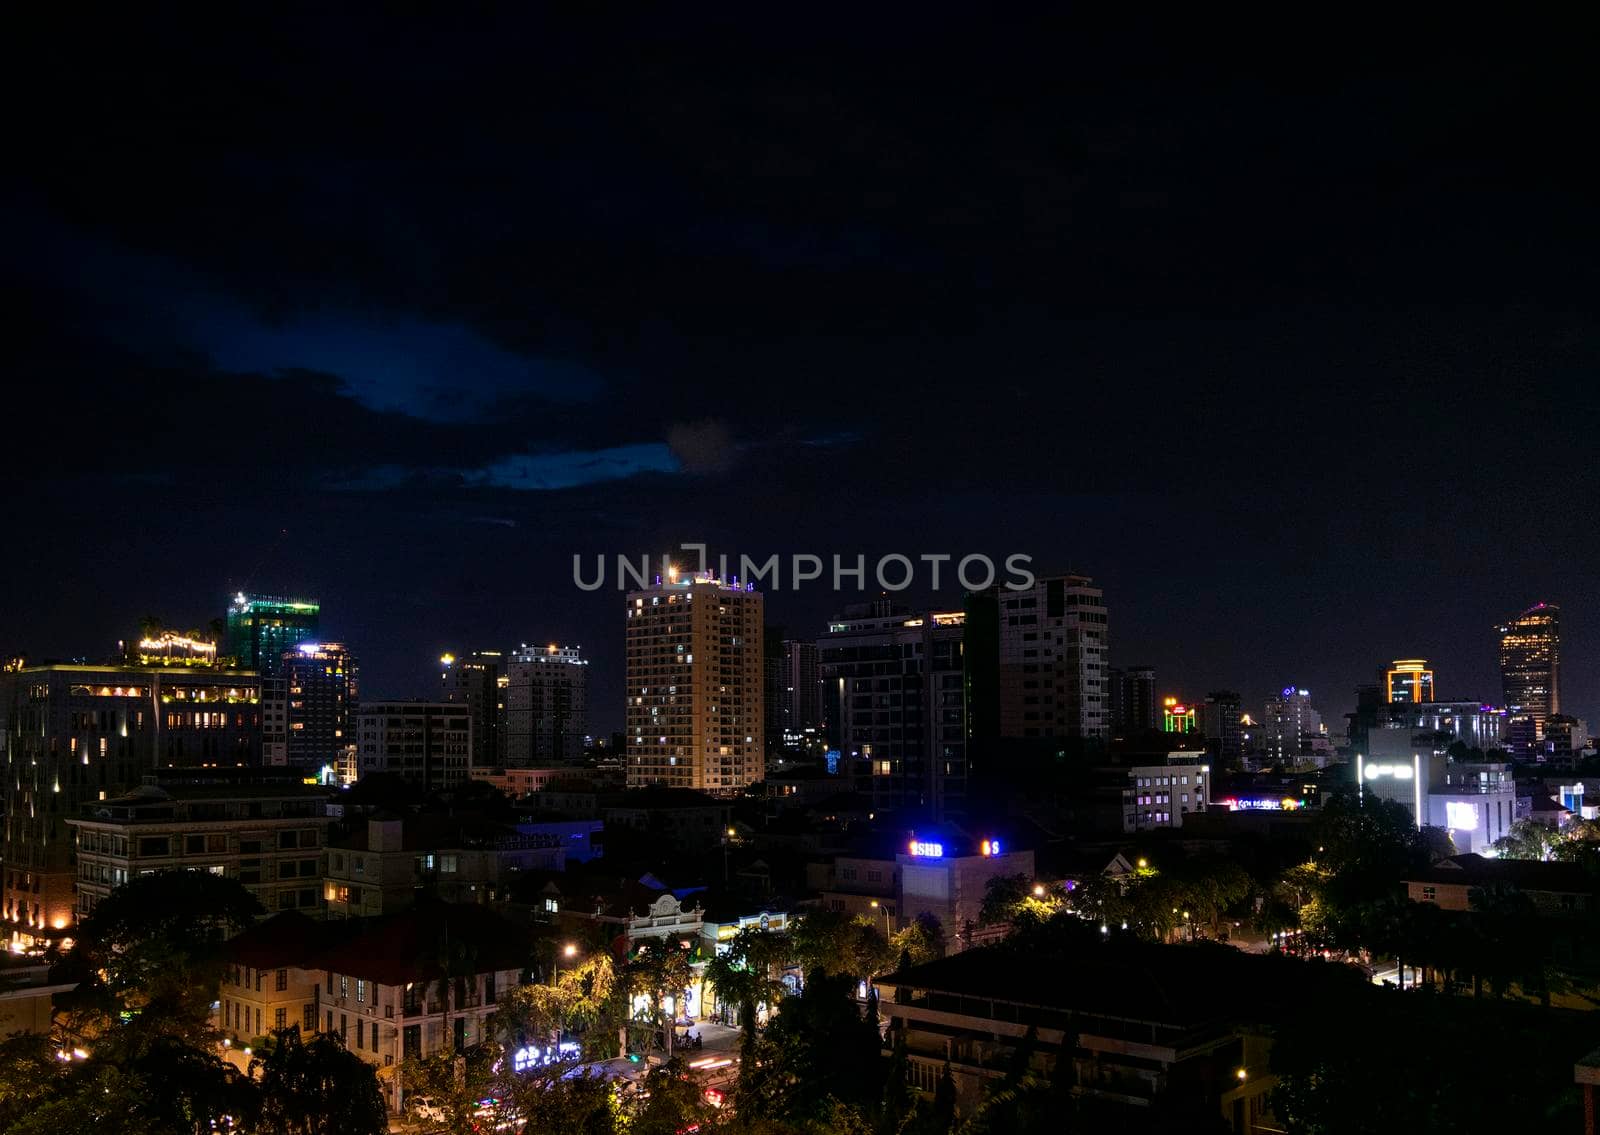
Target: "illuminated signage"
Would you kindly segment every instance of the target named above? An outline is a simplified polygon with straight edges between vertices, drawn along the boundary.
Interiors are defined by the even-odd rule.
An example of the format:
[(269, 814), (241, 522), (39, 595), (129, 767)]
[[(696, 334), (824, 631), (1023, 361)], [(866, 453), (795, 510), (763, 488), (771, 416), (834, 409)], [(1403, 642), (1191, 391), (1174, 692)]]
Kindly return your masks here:
[(515, 1072), (521, 1073), (533, 1068), (548, 1065), (560, 1060), (574, 1059), (578, 1056), (580, 1048), (578, 1042), (565, 1041), (556, 1046), (530, 1046), (517, 1050), (513, 1055), (513, 1067)]
[(1256, 797), (1252, 798), (1228, 798), (1219, 802), (1228, 806), (1230, 811), (1252, 810), (1271, 811), (1295, 811), (1305, 807), (1305, 800), (1290, 797), (1274, 798)]
[(1413, 775), (1413, 769), (1411, 765), (1401, 764), (1366, 764), (1363, 775), (1367, 779), (1375, 779), (1387, 776), (1396, 779), (1411, 779)]
[(1446, 825), (1450, 830), (1471, 831), (1477, 830), (1479, 817), (1477, 807), (1472, 803), (1453, 801), (1446, 801)]
[(992, 856), (1002, 854), (1001, 841), (997, 840), (985, 839), (981, 845), (981, 852), (983, 856)]
[(909, 844), (909, 852), (912, 856), (930, 858), (941, 858), (944, 853), (943, 844), (938, 842), (912, 839)]

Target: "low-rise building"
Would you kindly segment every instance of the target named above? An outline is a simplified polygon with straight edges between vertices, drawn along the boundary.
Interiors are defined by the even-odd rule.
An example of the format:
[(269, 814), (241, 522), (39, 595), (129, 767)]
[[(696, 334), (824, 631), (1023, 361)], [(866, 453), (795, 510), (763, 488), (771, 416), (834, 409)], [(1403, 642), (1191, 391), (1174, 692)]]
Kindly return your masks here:
[(66, 821), (77, 837), (78, 914), (88, 914), (113, 888), (137, 876), (165, 870), (201, 870), (238, 880), (270, 911), (297, 910), (314, 915), (322, 913), (322, 854), (328, 826), (327, 805), (331, 790), (304, 784), (298, 770), (223, 767), (219, 768), (159, 770), (126, 795), (82, 805), (77, 816)]
[(1163, 762), (1130, 766), (1122, 770), (1121, 801), (1121, 830), (1125, 833), (1182, 827), (1186, 815), (1205, 811), (1210, 801), (1211, 759), (1203, 749), (1169, 752)]
[(1447, 910), (1462, 911), (1472, 910), (1474, 893), (1488, 888), (1513, 889), (1529, 897), (1542, 915), (1586, 915), (1600, 909), (1600, 887), (1580, 863), (1507, 859), (1491, 859), (1475, 854), (1463, 854), (1446, 859), (1427, 870), (1404, 880), (1410, 901), (1431, 903)]

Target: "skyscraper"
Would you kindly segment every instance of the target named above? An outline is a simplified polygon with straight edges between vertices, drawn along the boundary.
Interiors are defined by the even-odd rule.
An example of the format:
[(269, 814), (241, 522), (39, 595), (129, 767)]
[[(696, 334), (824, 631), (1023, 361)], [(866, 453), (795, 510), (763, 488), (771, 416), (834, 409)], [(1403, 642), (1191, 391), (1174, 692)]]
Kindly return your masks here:
[(475, 651), (467, 655), (445, 654), (440, 657), (442, 700), (448, 703), (464, 706), (471, 720), (472, 734), (471, 766), (487, 768), (502, 764), (501, 730), (506, 708), (500, 680), (506, 671), (504, 656), (498, 651)]
[(1382, 687), (1390, 704), (1413, 705), (1435, 701), (1434, 673), (1423, 659), (1400, 659), (1392, 662), (1381, 671)]
[(1539, 602), (1496, 628), (1500, 638), (1499, 657), (1506, 708), (1509, 715), (1508, 736), (1515, 752), (1528, 753), (1543, 736), (1545, 723), (1550, 716), (1560, 713), (1560, 609), (1556, 605)]
[(1235, 761), (1242, 755), (1242, 702), (1239, 694), (1225, 689), (1209, 692), (1199, 708), (1200, 729), (1206, 739), (1207, 750), (1215, 760), (1227, 762)]
[(3, 889), (0, 905), (10, 935), (25, 942), (42, 942), (68, 931), (79, 909), (74, 893), (73, 837), (64, 820), (77, 815), (81, 805), (121, 795), (142, 785), (144, 776), (163, 766), (249, 766), (259, 763), (261, 731), (260, 691), (257, 674), (199, 662), (189, 655), (168, 665), (67, 665), (13, 666), (0, 674), (0, 759), (4, 766)]
[[(359, 703), (358, 662), (343, 644), (303, 641), (281, 655), (282, 696), (286, 733), (285, 758), (288, 765), (313, 772), (330, 766), (336, 769), (348, 758), (355, 741), (353, 712)], [(276, 688), (269, 684), (269, 693)]]
[(915, 614), (886, 600), (851, 607), (829, 623), (828, 633), (817, 642), (817, 661), (830, 742), (858, 773), (858, 784), (878, 809), (920, 809), (936, 818), (964, 812), (967, 789), (967, 739), (963, 653), (964, 612)]
[(1063, 738), (1106, 739), (1110, 727), (1109, 700), (1107, 684), (1108, 626), (1102, 590), (1088, 577), (1073, 575), (1038, 579), (1031, 589), (999, 592), (999, 683), (1001, 736), (1007, 738)]
[(506, 692), (506, 733), (504, 761), (507, 767), (524, 768), (579, 760), (583, 756), (587, 722), (586, 712), (588, 663), (581, 655), (581, 647), (553, 644), (534, 646), (525, 643), (513, 652)]
[(649, 589), (629, 593), (626, 602), (626, 742), (627, 781), (630, 786), (659, 784), (731, 795), (764, 777), (763, 597), (750, 586), (722, 580), (714, 575), (671, 572)]
[(1145, 733), (1160, 730), (1163, 726), (1156, 690), (1155, 670), (1151, 667), (1108, 668), (1106, 681), (1108, 714), (1111, 734), (1125, 738), (1136, 738)]
[(779, 723), (785, 748), (798, 748), (807, 730), (817, 730), (822, 724), (822, 690), (819, 677), (817, 648), (814, 642), (789, 639), (782, 642), (779, 679), (780, 693)]
[(241, 592), (234, 596), (226, 616), (227, 643), (225, 653), (233, 657), (237, 666), (271, 676), (280, 673), (283, 655), (303, 642), (315, 640), (318, 636), (320, 605), (316, 599), (299, 599), (274, 596), (249, 596)]

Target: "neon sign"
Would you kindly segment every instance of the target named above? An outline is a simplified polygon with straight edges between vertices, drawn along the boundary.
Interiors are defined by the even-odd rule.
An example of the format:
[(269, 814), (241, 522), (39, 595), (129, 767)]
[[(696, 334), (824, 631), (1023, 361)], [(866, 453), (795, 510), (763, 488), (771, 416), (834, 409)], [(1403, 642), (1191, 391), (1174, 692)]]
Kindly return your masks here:
[(909, 854), (916, 857), (939, 858), (943, 856), (944, 850), (942, 843), (938, 842), (912, 839), (909, 844)]
[(994, 856), (1002, 853), (1001, 845), (1001, 841), (994, 839), (984, 839), (981, 844), (981, 852), (983, 856)]
[(1290, 797), (1278, 798), (1267, 798), (1253, 797), (1251, 798), (1228, 798), (1219, 802), (1228, 806), (1230, 811), (1256, 810), (1265, 811), (1295, 811), (1305, 807), (1305, 800)]
[(1413, 775), (1413, 769), (1410, 765), (1400, 764), (1366, 764), (1364, 770), (1363, 776), (1368, 780), (1388, 776), (1397, 779), (1411, 779)]

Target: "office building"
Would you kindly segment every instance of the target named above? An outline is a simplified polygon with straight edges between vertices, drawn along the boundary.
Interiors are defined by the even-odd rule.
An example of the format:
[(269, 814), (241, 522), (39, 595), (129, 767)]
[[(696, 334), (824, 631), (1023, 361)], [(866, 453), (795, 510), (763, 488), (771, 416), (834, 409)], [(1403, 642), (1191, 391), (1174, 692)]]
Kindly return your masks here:
[(197, 870), (235, 879), (269, 911), (296, 910), (315, 916), (321, 909), (322, 850), (330, 821), (326, 811), (331, 789), (305, 785), (294, 770), (227, 767), (212, 769), (162, 769), (146, 775), (143, 783), (116, 797), (84, 803), (66, 822), (77, 834), (78, 915), (87, 914), (116, 887), (139, 875), (168, 870)]
[(1543, 737), (1540, 742), (1539, 755), (1541, 760), (1558, 764), (1569, 764), (1580, 758), (1589, 745), (1589, 736), (1586, 721), (1568, 715), (1556, 714), (1546, 719)]
[(1137, 740), (1147, 733), (1161, 730), (1160, 701), (1157, 696), (1155, 670), (1150, 667), (1111, 668), (1107, 673), (1107, 702), (1112, 732), (1121, 738)]
[(472, 739), (472, 720), (465, 705), (442, 702), (406, 701), (384, 701), (361, 705), (357, 713), (357, 777), (364, 777), (376, 772), (390, 773), (430, 791), (459, 787), (467, 781)]
[(1102, 591), (1086, 576), (1039, 578), (1031, 589), (999, 593), (999, 662), (1000, 726), (1002, 738), (1068, 738), (1105, 740), (1111, 724), (1108, 685), (1108, 625)]
[[(358, 662), (343, 644), (305, 641), (283, 654), (278, 673), (283, 679), (282, 685), (270, 684), (266, 691), (284, 699), (280, 706), (286, 727), (285, 762), (288, 766), (319, 774), (326, 770), (334, 770), (347, 760), (353, 742), (352, 715), (359, 702)], [(268, 707), (274, 716), (279, 712), (279, 704)]]
[(302, 643), (318, 639), (321, 606), (317, 600), (245, 594), (241, 592), (234, 596), (226, 616), (226, 654), (232, 657), (235, 666), (270, 676), (278, 674), (283, 657)]
[(12, 666), (0, 675), (0, 756), (4, 766), (4, 825), (0, 853), (4, 876), (0, 912), (13, 939), (29, 945), (69, 933), (76, 914), (74, 839), (66, 820), (79, 815), (82, 804), (121, 796), (142, 783), (145, 775), (163, 766), (252, 766), (260, 762), (261, 726), (260, 685), (256, 673), (187, 663), (171, 666), (49, 664)]
[(1400, 730), (1377, 730), (1371, 734), (1371, 752), (1356, 757), (1357, 780), (1362, 799), (1369, 795), (1401, 804), (1411, 815), (1419, 828), (1425, 825), (1448, 829), (1458, 853), (1479, 852), (1507, 834), (1515, 819), (1517, 792), (1511, 764), (1499, 762), (1456, 762), (1447, 757), (1449, 736)]
[(1540, 602), (1498, 626), (1499, 656), (1505, 706), (1511, 717), (1508, 732), (1514, 751), (1521, 755), (1532, 755), (1544, 734), (1544, 724), (1549, 717), (1561, 712), (1560, 687), (1560, 610), (1557, 605)]
[(502, 762), (502, 729), (507, 711), (505, 690), (500, 679), (508, 677), (504, 656), (498, 651), (476, 651), (465, 655), (446, 653), (440, 657), (441, 677), (441, 701), (464, 706), (471, 720), (472, 736), (471, 766), (475, 768), (493, 768)]
[(577, 646), (531, 646), (525, 643), (512, 653), (506, 697), (505, 765), (512, 768), (541, 767), (552, 763), (577, 762), (583, 757), (587, 724), (587, 684), (588, 664)]
[(673, 572), (648, 589), (629, 593), (626, 602), (626, 769), (628, 786), (664, 785), (728, 796), (763, 778), (765, 767), (763, 642), (764, 598), (750, 586), (709, 575)]
[(1393, 661), (1382, 672), (1382, 685), (1388, 702), (1392, 705), (1411, 705), (1435, 701), (1434, 673), (1423, 659), (1403, 659)]
[(964, 812), (967, 789), (967, 749), (963, 657), (964, 612), (913, 614), (884, 600), (854, 606), (828, 624), (828, 633), (817, 642), (817, 665), (823, 688), (829, 743), (849, 765), (859, 787), (878, 809), (922, 808), (934, 816)]

